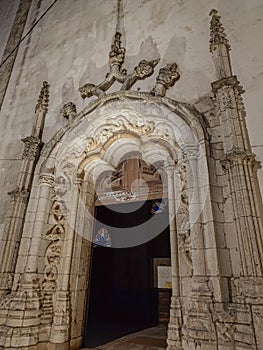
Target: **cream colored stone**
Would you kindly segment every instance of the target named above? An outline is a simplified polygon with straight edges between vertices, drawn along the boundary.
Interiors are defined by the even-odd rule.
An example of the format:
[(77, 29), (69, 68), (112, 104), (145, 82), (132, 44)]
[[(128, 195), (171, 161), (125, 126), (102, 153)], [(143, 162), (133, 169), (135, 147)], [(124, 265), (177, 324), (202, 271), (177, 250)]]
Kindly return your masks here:
[[(126, 42), (128, 77), (121, 68), (125, 58), (117, 33), (112, 45), (108, 70), (106, 70), (106, 44), (110, 43), (114, 28), (106, 28), (112, 21), (113, 1), (91, 7), (88, 17), (85, 11), (87, 4), (82, 1), (73, 8), (69, 0), (64, 4), (52, 9), (53, 17), (59, 16), (60, 22), (45, 16), (44, 30), (30, 32), (30, 44), (21, 43), (2, 109), (0, 123), (6, 122), (8, 115), (8, 125), (1, 128), (3, 142), (2, 157), (17, 159), (21, 157), (17, 134), (27, 134), (28, 125), (33, 125), (31, 135), (24, 139), (23, 161), (15, 166), (18, 174), (17, 187), (12, 193), (12, 207), (4, 229), (5, 237), (1, 246), (0, 346), (6, 348), (37, 349), (67, 349), (80, 347), (85, 315), (84, 309), (89, 287), (91, 244), (95, 195), (95, 187), (105, 172), (113, 171), (132, 152), (140, 155), (147, 164), (159, 164), (165, 174), (169, 204), (172, 277), (172, 298), (168, 336), (168, 350), (183, 349), (194, 350), (230, 349), (229, 342), (237, 349), (247, 347), (259, 350), (261, 345), (260, 328), (263, 253), (262, 240), (261, 204), (256, 183), (255, 162), (246, 128), (245, 112), (241, 95), (242, 87), (232, 73), (228, 41), (216, 10), (212, 11), (210, 51), (215, 65), (215, 75), (208, 61), (207, 44), (196, 28), (208, 33), (207, 18), (200, 14), (200, 4), (193, 2), (167, 5), (164, 1), (124, 2)], [(248, 9), (234, 1), (222, 13), (232, 21)], [(51, 100), (49, 105), (49, 84), (44, 81), (34, 112), (33, 102), (38, 79), (51, 79)], [(153, 71), (160, 53), (161, 61), (156, 83), (147, 78)], [(137, 37), (150, 32), (151, 36), (139, 47)], [(263, 6), (258, 3), (254, 7), (247, 5), (254, 17)], [(91, 104), (84, 103), (76, 93), (79, 86), (83, 98), (92, 97)], [(27, 27), (37, 10), (33, 1)], [(69, 122), (55, 117), (63, 104), (62, 113)], [(176, 90), (169, 90), (180, 77), (178, 70), (183, 74)], [(38, 159), (43, 130), (45, 144)], [(213, 101), (207, 97), (212, 80)], [(176, 46), (178, 64), (168, 62), (173, 59)], [(201, 98), (196, 105), (203, 114), (199, 114), (191, 104)], [(193, 21), (193, 28), (184, 25), (187, 18)], [(201, 55), (196, 55), (196, 41), (199, 45)], [(1, 185), (8, 183), (8, 170)], [(142, 55), (146, 61), (134, 63)], [(48, 105), (50, 111), (44, 128)], [(68, 98), (75, 101), (77, 106), (68, 102)], [(139, 91), (131, 91), (135, 83)], [(212, 3), (202, 0), (205, 7)], [(176, 102), (173, 98), (190, 103)]]

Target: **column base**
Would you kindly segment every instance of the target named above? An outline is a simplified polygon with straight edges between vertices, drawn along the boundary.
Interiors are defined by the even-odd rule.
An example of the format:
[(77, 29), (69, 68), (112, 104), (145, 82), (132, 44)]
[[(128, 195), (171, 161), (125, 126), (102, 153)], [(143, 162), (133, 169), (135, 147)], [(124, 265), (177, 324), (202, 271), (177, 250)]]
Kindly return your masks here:
[(0, 303), (0, 345), (4, 348), (17, 348), (26, 347), (37, 344), (39, 340), (39, 330), (41, 307), (40, 288), (38, 279), (35, 274), (25, 274), (21, 276), (18, 289), (3, 297)]
[(172, 296), (171, 300), (170, 315), (170, 320), (168, 325), (167, 340), (167, 350), (182, 350), (182, 311), (180, 299), (181, 298)]
[(64, 343), (68, 341), (69, 339), (70, 317), (70, 293), (67, 291), (58, 291), (57, 294), (55, 305), (53, 322), (52, 326), (51, 331), (50, 341), (57, 344)]

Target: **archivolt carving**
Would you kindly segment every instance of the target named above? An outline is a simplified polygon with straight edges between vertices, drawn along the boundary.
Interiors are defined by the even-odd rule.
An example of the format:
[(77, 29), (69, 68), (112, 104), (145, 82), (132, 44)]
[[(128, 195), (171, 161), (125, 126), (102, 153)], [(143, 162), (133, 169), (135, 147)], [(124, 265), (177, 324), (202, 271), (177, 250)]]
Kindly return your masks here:
[(128, 118), (122, 115), (118, 115), (114, 120), (107, 120), (106, 123), (99, 127), (95, 132), (95, 136), (87, 139), (86, 144), (87, 144), (86, 151), (91, 151), (102, 146), (106, 142), (117, 133), (126, 132), (135, 133), (141, 135), (147, 135), (151, 133), (154, 129), (155, 125), (153, 121), (144, 122), (142, 118), (137, 117), (128, 119)]
[(172, 145), (174, 140), (175, 142), (175, 137), (173, 128), (166, 122), (158, 122), (160, 123), (156, 123), (155, 132), (154, 134), (160, 138), (162, 140), (164, 140), (169, 141)]

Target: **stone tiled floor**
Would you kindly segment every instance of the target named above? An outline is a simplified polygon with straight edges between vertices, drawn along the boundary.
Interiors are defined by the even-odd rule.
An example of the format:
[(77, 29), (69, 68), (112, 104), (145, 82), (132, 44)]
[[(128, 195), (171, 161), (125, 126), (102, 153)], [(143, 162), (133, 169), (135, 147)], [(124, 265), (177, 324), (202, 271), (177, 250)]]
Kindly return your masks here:
[[(135, 333), (123, 337), (115, 340), (103, 345), (97, 347), (92, 349), (103, 350), (164, 350), (166, 347), (166, 338), (167, 328), (164, 326), (159, 326), (151, 328)], [(90, 350), (90, 348), (85, 348), (85, 350)]]

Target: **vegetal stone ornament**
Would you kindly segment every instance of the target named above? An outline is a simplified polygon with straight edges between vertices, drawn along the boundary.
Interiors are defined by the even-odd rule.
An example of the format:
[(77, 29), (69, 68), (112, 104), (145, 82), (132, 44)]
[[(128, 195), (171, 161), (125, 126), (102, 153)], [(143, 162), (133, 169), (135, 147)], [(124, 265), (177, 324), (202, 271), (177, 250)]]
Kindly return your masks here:
[[(125, 58), (126, 49), (121, 46), (121, 33), (117, 31), (114, 36), (109, 55), (109, 66), (110, 70), (106, 75), (104, 81), (97, 85), (91, 83), (87, 83), (78, 89), (83, 99), (95, 96), (100, 98), (106, 95), (106, 92), (116, 81), (122, 84), (121, 90), (130, 90), (135, 83), (139, 80), (143, 80), (151, 76), (154, 72), (155, 66), (159, 63), (160, 59), (154, 59), (149, 61), (145, 60), (141, 60), (137, 66), (134, 69), (132, 73), (128, 74), (126, 69), (122, 68)], [(151, 93), (157, 96), (165, 96), (167, 89), (173, 86), (180, 76), (176, 70), (177, 66), (174, 62), (161, 69), (157, 78), (157, 82), (155, 87)]]
[(166, 95), (166, 92), (169, 88), (174, 86), (175, 82), (179, 80), (180, 76), (180, 75), (177, 71), (177, 66), (176, 62), (171, 64), (167, 64), (166, 67), (162, 68), (159, 70), (159, 74), (156, 79), (156, 84), (151, 93), (156, 96), (160, 96), (162, 97)]

